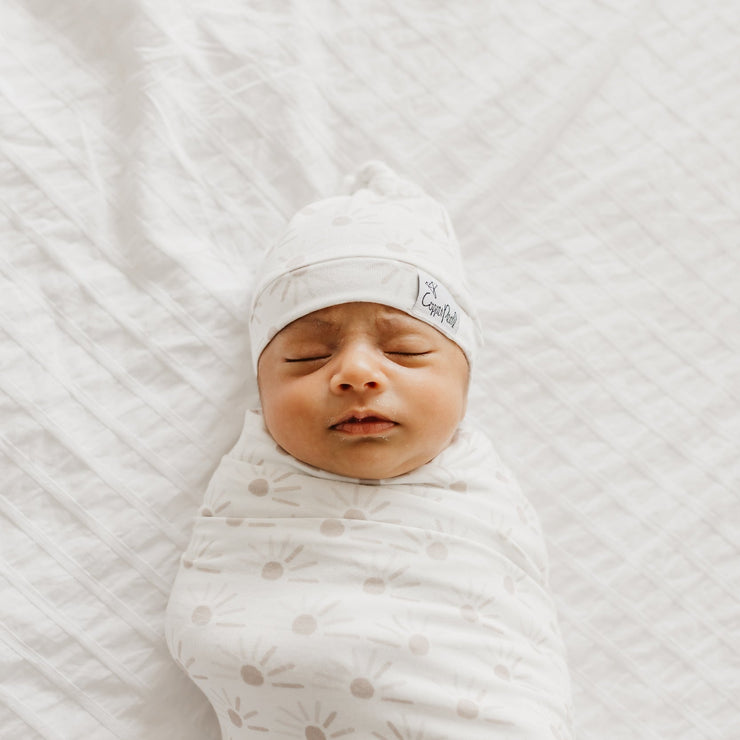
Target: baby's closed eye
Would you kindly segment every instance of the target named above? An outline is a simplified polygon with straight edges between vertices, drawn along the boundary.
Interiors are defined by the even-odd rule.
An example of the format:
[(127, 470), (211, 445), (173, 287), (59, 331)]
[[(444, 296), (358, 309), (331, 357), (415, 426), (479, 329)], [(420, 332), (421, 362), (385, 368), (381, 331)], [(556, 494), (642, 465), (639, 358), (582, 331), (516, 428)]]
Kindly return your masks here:
[(385, 353), (391, 355), (411, 357), (415, 357), (427, 355), (431, 353), (431, 350), (417, 351), (386, 350)]
[(319, 355), (312, 355), (293, 357), (286, 357), (284, 361), (290, 363), (309, 362), (319, 361), (323, 360), (328, 359), (329, 355), (327, 354), (323, 354)]

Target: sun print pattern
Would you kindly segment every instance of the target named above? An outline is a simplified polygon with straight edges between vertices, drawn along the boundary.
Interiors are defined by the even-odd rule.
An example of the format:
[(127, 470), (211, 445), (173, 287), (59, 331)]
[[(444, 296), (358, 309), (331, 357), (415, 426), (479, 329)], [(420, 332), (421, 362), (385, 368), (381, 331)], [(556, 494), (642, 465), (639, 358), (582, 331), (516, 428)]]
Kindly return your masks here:
[(342, 708), (334, 705), (322, 706), (322, 702), (316, 700), (312, 705), (308, 703), (297, 702), (291, 707), (281, 707), (276, 721), (275, 730), (276, 735), (289, 738), (305, 738), (305, 740), (331, 740), (338, 738), (357, 737), (355, 728), (350, 721), (343, 717)]
[(374, 738), (381, 740), (498, 740), (513, 738), (570, 740), (570, 700), (568, 674), (554, 607), (546, 587), (544, 550), (536, 520), (508, 472), (498, 468), (497, 457), (477, 433), (463, 429), (436, 461), (391, 481), (365, 483), (309, 469), (279, 450), (266, 432), (258, 413), (248, 413), (240, 441), (215, 472), (177, 576), (168, 607), (166, 635), (174, 659), (209, 698), (217, 714), (224, 740), (269, 737), (303, 740)]

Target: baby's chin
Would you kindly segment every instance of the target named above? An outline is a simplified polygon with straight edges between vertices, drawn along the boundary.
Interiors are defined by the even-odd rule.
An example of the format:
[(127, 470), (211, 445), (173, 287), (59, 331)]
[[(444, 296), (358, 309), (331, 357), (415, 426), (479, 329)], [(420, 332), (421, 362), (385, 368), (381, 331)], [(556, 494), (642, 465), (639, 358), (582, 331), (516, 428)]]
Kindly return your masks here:
[(340, 467), (333, 470), (327, 471), (343, 476), (368, 481), (386, 480), (396, 478), (417, 469), (420, 465), (410, 465), (406, 466), (352, 466), (345, 469)]
[(318, 459), (314, 458), (302, 459), (303, 462), (330, 473), (350, 478), (364, 480), (385, 480), (399, 477), (419, 468), (436, 455), (420, 454), (411, 458), (396, 458), (379, 449), (379, 454), (355, 454), (344, 457), (336, 456), (331, 459)]

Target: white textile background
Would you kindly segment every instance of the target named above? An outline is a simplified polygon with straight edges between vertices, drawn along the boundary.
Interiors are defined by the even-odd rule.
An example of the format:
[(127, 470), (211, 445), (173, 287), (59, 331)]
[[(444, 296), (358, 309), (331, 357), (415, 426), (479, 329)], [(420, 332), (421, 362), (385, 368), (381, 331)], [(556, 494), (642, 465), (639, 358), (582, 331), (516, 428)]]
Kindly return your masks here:
[(734, 740), (740, 736), (740, 8), (734, 0), (553, 0), (491, 1), (289, 0), (7, 0), (0, 8), (0, 731), (4, 740), (88, 738), (215, 740), (218, 728), (204, 698), (181, 677), (165, 648), (161, 625), (169, 589), (207, 479), (238, 433), (244, 408), (255, 399), (245, 318), (256, 262), (292, 212), (314, 198), (334, 193), (343, 177), (366, 159), (384, 159), (447, 204), (460, 239), (488, 338), (472, 391), (471, 412), (483, 423), (542, 518), (550, 550), (552, 579), (574, 680), (577, 736), (582, 740)]

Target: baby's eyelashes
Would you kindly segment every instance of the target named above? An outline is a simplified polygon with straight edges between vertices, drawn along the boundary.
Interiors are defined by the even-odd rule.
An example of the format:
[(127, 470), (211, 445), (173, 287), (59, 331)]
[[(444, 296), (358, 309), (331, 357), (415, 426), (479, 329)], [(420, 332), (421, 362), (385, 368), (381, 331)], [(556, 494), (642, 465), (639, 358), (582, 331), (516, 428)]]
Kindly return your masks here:
[(390, 355), (410, 357), (415, 357), (427, 355), (431, 353), (431, 349), (426, 351), (416, 352), (387, 351), (385, 353)]
[[(335, 354), (335, 350), (295, 350), (283, 358), (285, 363), (314, 363), (323, 362), (331, 359)], [(375, 349), (378, 353), (386, 356), (392, 359), (411, 359), (424, 357), (432, 354), (433, 349), (421, 348), (418, 349), (398, 347), (384, 348), (381, 344)]]
[[(290, 363), (310, 362), (326, 360), (330, 358), (330, 355), (320, 355), (322, 356), (294, 357), (285, 358), (285, 362)], [(415, 352), (386, 351), (385, 354), (387, 355), (405, 357), (420, 357), (431, 354), (431, 351)]]
[(297, 357), (291, 358), (285, 358), (285, 362), (291, 363), (306, 362), (311, 362), (329, 359), (330, 355), (322, 355), (320, 356)]

